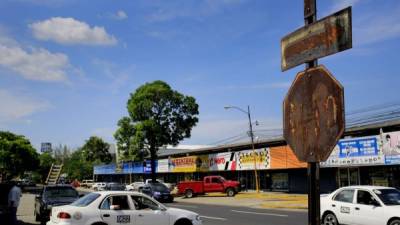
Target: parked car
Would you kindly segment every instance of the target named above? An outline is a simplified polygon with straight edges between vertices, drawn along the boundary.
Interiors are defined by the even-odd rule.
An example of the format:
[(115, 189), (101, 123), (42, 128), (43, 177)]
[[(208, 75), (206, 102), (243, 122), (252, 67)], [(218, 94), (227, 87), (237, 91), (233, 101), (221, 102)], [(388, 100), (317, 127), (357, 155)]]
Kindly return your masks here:
[(56, 225), (60, 224), (67, 225), (82, 225), (105, 224), (111, 225), (124, 224), (162, 225), (174, 225), (181, 224), (202, 225), (201, 217), (196, 213), (186, 210), (174, 208), (168, 208), (157, 201), (141, 193), (136, 192), (116, 191), (91, 192), (68, 206), (53, 207), (50, 220), (46, 225)]
[(178, 183), (178, 194), (184, 194), (186, 198), (190, 198), (195, 195), (208, 193), (211, 192), (223, 192), (227, 194), (230, 198), (240, 191), (240, 182), (227, 180), (220, 176), (207, 176), (201, 181), (184, 181)]
[(173, 197), (171, 194), (171, 192), (168, 187), (161, 183), (149, 183), (142, 187), (141, 192), (161, 202), (173, 202)]
[(400, 224), (400, 191), (394, 188), (375, 186), (350, 186), (338, 189), (330, 194), (321, 196), (321, 218), (322, 224), (339, 225), (337, 224), (360, 225), (396, 225)]
[(70, 204), (79, 198), (79, 194), (72, 186), (68, 185), (48, 185), (50, 186), (45, 186), (40, 194), (36, 196), (35, 201), (34, 213), (36, 221), (41, 221), (39, 222), (44, 223), (49, 220), (49, 215), (52, 207), (57, 206)]
[(93, 184), (92, 189), (96, 191), (100, 191), (105, 190), (106, 184), (105, 182), (97, 182)]
[(126, 190), (129, 191), (140, 191), (138, 190), (146, 184), (143, 182), (136, 182), (126, 185)]
[(80, 184), (81, 187), (89, 188), (93, 186), (94, 182), (93, 180), (83, 180)]
[[(168, 189), (172, 191), (174, 188), (176, 186), (170, 183), (166, 183), (163, 181), (159, 179), (156, 179), (156, 183), (161, 183), (165, 185)], [(145, 185), (146, 184), (152, 183), (152, 179), (146, 179), (145, 181)]]
[(112, 191), (125, 190), (125, 185), (119, 183), (111, 182), (109, 183), (107, 183), (104, 189), (105, 190)]

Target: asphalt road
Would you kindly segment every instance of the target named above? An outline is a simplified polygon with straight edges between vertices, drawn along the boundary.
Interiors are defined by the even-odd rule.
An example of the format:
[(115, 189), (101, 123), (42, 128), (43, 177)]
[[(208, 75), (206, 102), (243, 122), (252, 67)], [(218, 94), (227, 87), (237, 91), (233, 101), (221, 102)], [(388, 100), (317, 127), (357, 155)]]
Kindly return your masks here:
[[(167, 206), (190, 210), (195, 212), (201, 215), (204, 225), (303, 225), (307, 224), (307, 212), (305, 211), (272, 210), (266, 209), (257, 209), (245, 207), (223, 206), (209, 205), (203, 204), (181, 203), (174, 202), (176, 203), (164, 204)], [(19, 207), (17, 215), (21, 225), (34, 225), (39, 224), (34, 219), (33, 213), (34, 197), (34, 193), (25, 193), (22, 198), (20, 207)]]
[(305, 211), (272, 210), (262, 209), (256, 209), (245, 207), (224, 206), (220, 206), (200, 204), (178, 203), (173, 203), (169, 204), (164, 204), (169, 207), (173, 207), (190, 210), (196, 212), (201, 216), (204, 225), (303, 225), (307, 224), (307, 212)]

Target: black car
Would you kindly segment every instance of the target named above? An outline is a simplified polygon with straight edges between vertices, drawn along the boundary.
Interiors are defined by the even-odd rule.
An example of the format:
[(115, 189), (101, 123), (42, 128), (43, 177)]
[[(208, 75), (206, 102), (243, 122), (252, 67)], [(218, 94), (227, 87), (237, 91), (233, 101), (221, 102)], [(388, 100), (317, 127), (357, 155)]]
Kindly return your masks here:
[(173, 198), (174, 199), (168, 187), (161, 183), (148, 183), (140, 189), (142, 193), (146, 194), (151, 197), (152, 197), (158, 201), (161, 202), (173, 202)]
[(79, 194), (72, 186), (68, 185), (52, 185), (50, 186), (45, 186), (42, 191), (41, 194), (36, 196), (35, 201), (35, 206), (34, 213), (36, 220), (41, 222), (43, 224), (48, 221), (52, 206), (56, 206), (67, 205), (73, 202), (79, 198)]
[(104, 189), (106, 190), (113, 191), (125, 190), (126, 186), (125, 188), (125, 185), (118, 183), (110, 182), (112, 183), (107, 183)]

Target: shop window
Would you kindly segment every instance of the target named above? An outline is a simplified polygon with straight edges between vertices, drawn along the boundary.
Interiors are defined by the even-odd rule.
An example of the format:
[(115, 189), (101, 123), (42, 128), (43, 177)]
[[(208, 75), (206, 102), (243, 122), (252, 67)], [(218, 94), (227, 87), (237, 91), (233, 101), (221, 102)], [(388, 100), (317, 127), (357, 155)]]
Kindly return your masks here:
[(276, 190), (288, 190), (288, 174), (286, 173), (274, 173), (276, 174), (272, 174), (272, 180), (271, 189)]

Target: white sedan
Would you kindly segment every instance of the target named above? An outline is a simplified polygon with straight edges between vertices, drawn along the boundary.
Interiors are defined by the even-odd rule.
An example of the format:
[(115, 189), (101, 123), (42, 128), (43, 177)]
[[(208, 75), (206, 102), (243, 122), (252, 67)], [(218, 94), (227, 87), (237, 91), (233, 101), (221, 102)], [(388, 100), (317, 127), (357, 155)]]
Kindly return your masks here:
[(55, 207), (52, 208), (50, 220), (46, 225), (113, 225), (117, 224), (132, 225), (201, 225), (202, 223), (199, 215), (191, 211), (174, 208), (168, 208), (156, 201), (138, 192), (118, 191), (106, 191), (102, 192), (93, 192), (79, 199), (70, 205)]
[(394, 188), (375, 186), (350, 186), (341, 188), (326, 196), (321, 196), (321, 221), (323, 225), (336, 225), (340, 224), (357, 225), (400, 225), (400, 191)]

